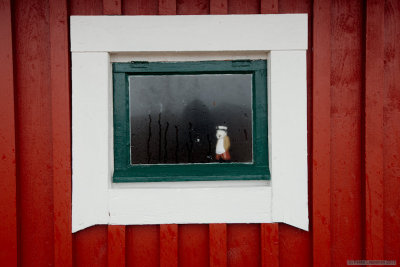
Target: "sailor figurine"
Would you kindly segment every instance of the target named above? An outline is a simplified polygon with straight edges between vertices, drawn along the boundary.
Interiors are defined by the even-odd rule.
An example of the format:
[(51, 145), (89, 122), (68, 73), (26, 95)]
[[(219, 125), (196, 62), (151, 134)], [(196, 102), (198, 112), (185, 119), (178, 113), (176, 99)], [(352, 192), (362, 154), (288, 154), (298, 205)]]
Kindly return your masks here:
[(225, 126), (217, 126), (217, 130), (216, 135), (217, 139), (216, 150), (216, 160), (221, 161), (219, 162), (226, 161), (230, 161), (231, 159), (229, 151), (230, 145), (230, 140), (227, 134), (227, 127)]

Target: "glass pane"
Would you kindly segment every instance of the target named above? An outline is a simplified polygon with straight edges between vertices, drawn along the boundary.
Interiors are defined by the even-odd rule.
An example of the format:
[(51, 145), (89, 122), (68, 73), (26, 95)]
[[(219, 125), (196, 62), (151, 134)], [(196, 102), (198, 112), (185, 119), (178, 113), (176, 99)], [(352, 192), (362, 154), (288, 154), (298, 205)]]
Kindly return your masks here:
[(252, 74), (199, 74), (197, 75), (135, 75), (129, 77), (130, 95), (131, 151), (131, 164), (160, 164), (230, 162), (239, 162), (248, 163), (252, 162)]

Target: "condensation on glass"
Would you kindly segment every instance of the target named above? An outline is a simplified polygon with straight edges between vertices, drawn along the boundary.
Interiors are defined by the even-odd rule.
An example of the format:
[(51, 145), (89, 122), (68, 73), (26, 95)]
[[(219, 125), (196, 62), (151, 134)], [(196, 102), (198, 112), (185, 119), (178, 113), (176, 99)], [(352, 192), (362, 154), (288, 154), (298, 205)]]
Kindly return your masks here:
[[(135, 75), (129, 76), (131, 145), (131, 164), (164, 164), (197, 163), (235, 162), (249, 163), (253, 161), (252, 154), (252, 74), (218, 74), (168, 75)], [(216, 155), (217, 141), (217, 129), (225, 129), (230, 142), (228, 160), (223, 160)]]

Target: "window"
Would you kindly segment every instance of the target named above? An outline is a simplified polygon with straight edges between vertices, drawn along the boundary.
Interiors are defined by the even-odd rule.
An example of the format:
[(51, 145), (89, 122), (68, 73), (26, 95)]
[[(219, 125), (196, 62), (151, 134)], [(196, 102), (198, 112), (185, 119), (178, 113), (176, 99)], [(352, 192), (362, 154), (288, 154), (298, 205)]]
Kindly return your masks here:
[[(308, 35), (307, 14), (275, 14), (271, 15), (128, 16), (71, 16), (72, 110), (72, 231), (75, 232), (95, 224), (116, 224), (120, 225), (141, 224), (230, 223), (259, 223), (282, 222), (308, 230), (307, 155), (307, 104), (306, 55)], [(153, 62), (234, 61), (237, 60), (265, 60), (268, 64), (267, 84), (268, 102), (268, 157), (270, 180), (239, 180), (115, 183), (113, 178), (116, 168), (114, 158), (114, 130), (113, 64), (117, 62)], [(239, 162), (217, 162), (222, 169)], [(191, 164), (171, 162), (169, 166), (179, 167)], [(154, 161), (146, 167), (151, 168), (163, 165)], [(158, 161), (158, 144), (156, 139), (155, 155)], [(135, 63), (144, 67), (154, 63)], [(159, 118), (155, 114), (154, 127)], [(199, 165), (207, 167), (208, 163), (193, 164)], [(254, 137), (254, 117), (252, 123)], [(233, 129), (228, 127), (228, 135)], [(253, 149), (257, 148), (253, 139)], [(126, 167), (130, 162), (129, 155)], [(254, 149), (252, 157), (257, 153)]]
[(114, 182), (185, 181), (212, 180), (269, 180), (267, 129), (267, 93), (266, 60), (244, 60), (240, 61), (162, 62), (113, 63), (114, 105)]

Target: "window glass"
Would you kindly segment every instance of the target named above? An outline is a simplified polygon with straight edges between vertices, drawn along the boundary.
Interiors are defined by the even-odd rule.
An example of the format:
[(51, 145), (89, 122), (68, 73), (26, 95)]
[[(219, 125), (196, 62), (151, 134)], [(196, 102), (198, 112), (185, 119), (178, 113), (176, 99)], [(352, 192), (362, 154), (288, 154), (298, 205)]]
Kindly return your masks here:
[(234, 162), (249, 163), (253, 162), (252, 135), (252, 74), (203, 74), (167, 75), (129, 75), (129, 82), (131, 157), (131, 164), (161, 164)]

